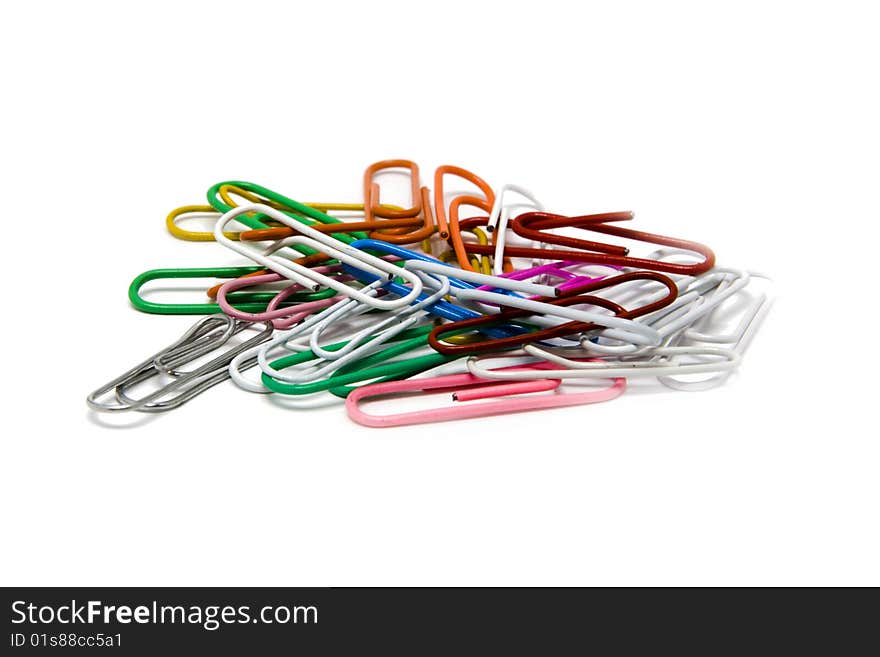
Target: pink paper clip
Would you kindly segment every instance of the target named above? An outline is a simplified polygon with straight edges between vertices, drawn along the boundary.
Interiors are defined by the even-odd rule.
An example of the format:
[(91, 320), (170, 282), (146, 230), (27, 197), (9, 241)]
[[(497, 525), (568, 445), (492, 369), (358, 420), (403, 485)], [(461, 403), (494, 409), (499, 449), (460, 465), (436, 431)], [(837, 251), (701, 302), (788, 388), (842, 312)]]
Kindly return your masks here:
[[(338, 296), (321, 300), (301, 303), (295, 306), (283, 308), (279, 307), (282, 302), (295, 293), (303, 290), (302, 286), (295, 283), (278, 292), (268, 305), (266, 311), (258, 313), (248, 313), (237, 309), (230, 304), (227, 298), (228, 293), (248, 287), (287, 280), (282, 275), (272, 273), (255, 276), (245, 277), (230, 280), (219, 287), (217, 294), (217, 302), (224, 313), (237, 319), (254, 322), (271, 321), (275, 329), (289, 328), (317, 310), (321, 310), (330, 306), (344, 297)], [(332, 267), (315, 268), (329, 273), (333, 271)], [(338, 277), (342, 280), (351, 280), (352, 277)]]
[[(420, 379), (411, 379), (366, 385), (353, 390), (346, 399), (346, 409), (350, 418), (363, 425), (373, 427), (387, 427), (429, 423), (601, 402), (617, 398), (626, 388), (625, 378), (614, 378), (611, 386), (604, 389), (578, 393), (562, 393), (537, 396), (509, 397), (496, 401), (465, 405), (461, 402), (498, 397), (556, 390), (561, 384), (560, 379), (537, 379), (529, 381), (516, 381), (499, 385), (497, 380), (486, 379), (465, 373)], [(382, 416), (365, 413), (360, 407), (360, 402), (365, 399), (399, 393), (409, 393), (430, 390), (449, 390), (456, 405)], [(555, 365), (545, 362), (499, 368), (502, 370), (529, 369), (533, 370), (552, 369)]]

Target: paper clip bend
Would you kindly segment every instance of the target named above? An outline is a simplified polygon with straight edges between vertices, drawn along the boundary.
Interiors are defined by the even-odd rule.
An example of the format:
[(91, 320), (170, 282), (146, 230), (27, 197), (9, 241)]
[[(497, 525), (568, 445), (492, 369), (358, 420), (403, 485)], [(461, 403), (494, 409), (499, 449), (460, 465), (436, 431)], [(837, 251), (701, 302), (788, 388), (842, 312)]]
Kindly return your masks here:
[(449, 175), (459, 177), (477, 187), (484, 194), (484, 199), (475, 198), (486, 206), (489, 212), (495, 200), (494, 193), (490, 185), (477, 175), (461, 167), (450, 165), (442, 165), (435, 170), (434, 181), (435, 218), (440, 238), (446, 240), (451, 236), (447, 219), (444, 176)]
[[(401, 219), (417, 217), (422, 211), (422, 196), (420, 190), (420, 179), (418, 165), (413, 161), (402, 159), (392, 159), (377, 162), (368, 166), (364, 175), (364, 194), (366, 218), (372, 220), (373, 215), (389, 219)], [(387, 169), (407, 169), (410, 175), (411, 197), (412, 206), (408, 208), (395, 209), (389, 206), (381, 204), (378, 184), (373, 181), (376, 174)]]

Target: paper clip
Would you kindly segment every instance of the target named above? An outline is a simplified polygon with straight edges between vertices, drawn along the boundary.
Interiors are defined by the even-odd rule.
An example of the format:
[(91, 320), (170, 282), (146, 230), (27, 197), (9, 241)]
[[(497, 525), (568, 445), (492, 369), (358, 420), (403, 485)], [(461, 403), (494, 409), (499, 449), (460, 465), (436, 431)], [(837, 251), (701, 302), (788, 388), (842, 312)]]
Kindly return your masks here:
[(446, 240), (450, 237), (450, 233), (447, 218), (444, 177), (448, 175), (459, 177), (477, 187), (483, 193), (483, 199), (474, 196), (478, 202), (485, 202), (485, 207), (488, 207), (490, 211), (495, 199), (493, 190), (484, 180), (475, 174), (458, 166), (448, 165), (442, 165), (435, 170), (434, 183), (435, 218), (440, 238)]
[[(320, 224), (331, 224), (341, 228), (345, 225), (341, 220), (306, 204), (301, 203), (260, 185), (244, 181), (225, 181), (213, 185), (208, 191), (208, 201), (217, 211), (226, 214), (243, 206), (227, 203), (220, 191), (225, 188), (234, 188), (249, 192), (262, 200), (258, 203), (244, 204), (249, 206), (249, 210), (236, 214), (239, 223), (251, 229), (263, 229), (272, 227), (257, 207), (270, 207), (276, 212), (305, 225)], [(340, 241), (349, 242), (355, 239), (368, 237), (365, 233), (357, 232), (351, 235), (341, 232), (331, 234)], [(311, 251), (303, 254), (311, 256)], [(216, 241), (216, 230), (214, 236)]]
[[(334, 395), (345, 397), (354, 389), (351, 384), (367, 382), (383, 382), (412, 376), (455, 359), (435, 352), (403, 359), (399, 357), (419, 349), (427, 345), (427, 335), (433, 327), (425, 326), (406, 330), (397, 336), (394, 342), (354, 363), (348, 363), (328, 376), (320, 380), (296, 384), (276, 380), (264, 372), (262, 376), (262, 383), (273, 392), (291, 395), (306, 395), (329, 390)], [(309, 350), (280, 358), (269, 363), (275, 371), (313, 361), (317, 356)], [(331, 349), (342, 349), (348, 342), (341, 342), (324, 348)]]
[[(388, 310), (404, 307), (417, 298), (423, 286), (420, 278), (383, 260), (340, 242), (272, 208), (258, 204), (237, 207), (224, 214), (215, 226), (215, 236), (218, 242), (267, 268), (315, 291), (322, 286), (330, 287), (342, 294), (352, 297), (377, 308)], [(412, 288), (408, 295), (392, 300), (371, 297), (324, 275), (302, 266), (291, 260), (275, 254), (292, 246), (301, 245), (314, 250), (319, 250), (340, 261), (350, 263), (390, 280), (397, 276), (405, 278)], [(265, 251), (259, 250), (243, 242), (236, 242), (225, 237), (223, 230), (224, 226), (247, 212), (258, 212), (294, 228), (298, 235), (278, 241)]]
[[(610, 223), (631, 219), (632, 213), (607, 213), (603, 215), (590, 215), (571, 217), (546, 213), (531, 212), (520, 215), (510, 224), (515, 233), (525, 238), (555, 244), (574, 246), (578, 249), (588, 249), (600, 252), (595, 254), (586, 251), (546, 250), (517, 248), (517, 252), (529, 252), (531, 257), (587, 261), (596, 264), (604, 264), (645, 269), (677, 274), (696, 275), (709, 270), (715, 265), (715, 256), (712, 250), (697, 242), (650, 233), (617, 226)], [(548, 229), (571, 227), (684, 250), (703, 255), (703, 261), (695, 264), (680, 264), (616, 254), (609, 250), (613, 246), (543, 232)]]
[[(345, 297), (331, 296), (335, 291), (329, 289), (315, 294), (327, 294), (329, 298), (300, 302), (290, 305), (290, 300), (301, 294), (302, 286), (294, 283), (280, 291), (271, 298), (263, 311), (254, 313), (244, 311), (234, 306), (227, 298), (235, 291), (250, 286), (287, 281), (282, 275), (269, 273), (254, 277), (243, 277), (232, 280), (220, 286), (217, 295), (217, 303), (224, 313), (239, 320), (255, 322), (264, 321), (271, 321), (276, 329), (283, 329), (296, 324), (314, 312), (327, 308)], [(340, 283), (347, 277), (339, 276)]]
[[(364, 327), (359, 327), (354, 335), (349, 336), (344, 347), (324, 348), (319, 344), (322, 334), (331, 323), (336, 329), (346, 317), (366, 312), (370, 308), (352, 299), (344, 299), (306, 323), (277, 336), (257, 353), (259, 365), (263, 371), (274, 379), (292, 383), (303, 383), (327, 377), (346, 364), (376, 351), (399, 334), (412, 327), (424, 316), (422, 309), (438, 301), (449, 291), (448, 280), (445, 286), (401, 312), (395, 313)], [(285, 344), (306, 332), (310, 351), (321, 361), (308, 368), (289, 372), (274, 369), (268, 361), (268, 353), (273, 347)], [(376, 281), (372, 286), (378, 286), (382, 281)]]
[[(420, 178), (418, 165), (413, 161), (401, 159), (392, 159), (377, 162), (368, 166), (364, 175), (364, 196), (366, 208), (366, 217), (371, 220), (374, 215), (390, 219), (416, 218), (422, 211), (422, 198), (420, 190)], [(412, 206), (408, 208), (394, 209), (388, 206), (381, 205), (381, 201), (378, 184), (373, 181), (377, 173), (390, 169), (408, 169), (410, 178)]]
[[(535, 396), (508, 396), (555, 390), (560, 386), (560, 380), (544, 378), (527, 381), (516, 381), (501, 385), (489, 379), (466, 373), (427, 378), (385, 382), (366, 385), (352, 391), (346, 399), (346, 409), (350, 418), (360, 424), (371, 427), (391, 427), (497, 415), (594, 403), (611, 400), (623, 393), (626, 387), (626, 379), (616, 377), (609, 388), (578, 393), (565, 393)], [(450, 391), (454, 402), (452, 406), (388, 415), (374, 415), (365, 412), (360, 405), (366, 399), (389, 395), (428, 391)], [(550, 370), (550, 365), (542, 362), (501, 368), (515, 376), (525, 370)], [(463, 402), (507, 396), (496, 401), (468, 404)]]
[[(570, 289), (563, 293), (561, 297), (535, 300), (502, 295), (482, 290), (454, 290), (453, 295), (513, 308), (494, 315), (447, 324), (435, 328), (429, 337), (429, 342), (433, 348), (442, 353), (461, 355), (500, 349), (507, 349), (536, 340), (576, 333), (604, 326), (606, 334), (616, 338), (644, 345), (659, 345), (660, 335), (654, 328), (634, 322), (636, 317), (656, 311), (673, 302), (677, 296), (678, 290), (674, 282), (664, 275), (655, 272), (637, 271), (622, 274)], [(443, 342), (440, 336), (478, 328), (499, 321), (510, 321), (534, 314), (544, 315), (571, 320), (537, 335), (526, 334), (461, 345), (454, 345)], [(596, 297), (582, 297), (601, 289), (637, 279), (654, 281), (666, 287), (667, 293), (664, 297), (630, 310), (608, 305), (610, 301)], [(619, 314), (609, 315), (567, 307), (578, 303), (602, 306)], [(420, 262), (407, 263), (407, 267), (417, 268), (424, 265)]]
[[(364, 204), (355, 206), (364, 212), (363, 220), (347, 221), (340, 224), (311, 224), (315, 229), (324, 232), (338, 231), (347, 233), (368, 231), (370, 238), (385, 240), (397, 244), (406, 244), (419, 242), (428, 237), (434, 232), (434, 223), (429, 200), (429, 191), (426, 186), (418, 190), (418, 168), (415, 163), (407, 160), (391, 160), (374, 164), (367, 168), (364, 178)], [(420, 202), (411, 208), (401, 208), (395, 205), (381, 204), (379, 197), (379, 185), (373, 182), (373, 177), (377, 172), (389, 168), (410, 168), (416, 198)], [(294, 231), (285, 225), (280, 227), (256, 229), (242, 231), (240, 238), (247, 241), (276, 240), (293, 235)], [(337, 209), (342, 206), (319, 205), (310, 203), (305, 205), (327, 212), (327, 208)], [(260, 199), (253, 195), (246, 195), (251, 202), (260, 202)], [(286, 208), (267, 203), (271, 207), (284, 211)], [(410, 214), (416, 207), (418, 210), (415, 215)], [(406, 228), (416, 228), (410, 232), (406, 232)]]
[[(241, 267), (173, 268), (154, 269), (141, 273), (133, 279), (128, 289), (128, 297), (132, 305), (142, 312), (153, 314), (178, 315), (190, 315), (215, 314), (224, 311), (218, 303), (173, 303), (149, 301), (143, 298), (140, 291), (146, 283), (154, 280), (192, 278), (236, 278), (264, 271), (260, 267), (246, 266)], [(272, 301), (277, 293), (263, 292), (231, 294), (227, 299), (228, 303), (243, 312), (257, 313), (265, 311), (268, 303)], [(296, 303), (318, 301), (333, 295), (333, 290), (311, 290), (299, 290), (284, 301), (288, 305)]]
[[(492, 273), (498, 275), (503, 272), (504, 252), (506, 241), (507, 226), (512, 210), (519, 207), (527, 207), (542, 212), (544, 208), (533, 193), (521, 186), (513, 184), (506, 184), (501, 187), (495, 198), (487, 224), (486, 229), (491, 233), (495, 247), (493, 268)], [(505, 204), (504, 199), (509, 192), (513, 192), (525, 198), (528, 202), (524, 204)], [(535, 260), (534, 265), (540, 264)]]
[[(664, 334), (665, 340), (661, 346), (641, 351), (637, 358), (627, 353), (623, 359), (583, 360), (584, 350), (561, 350), (533, 345), (524, 346), (521, 353), (567, 369), (547, 370), (545, 375), (562, 379), (587, 378), (598, 376), (657, 377), (660, 382), (670, 388), (693, 391), (710, 389), (722, 383), (741, 363), (742, 357), (770, 306), (767, 295), (762, 293), (748, 305), (734, 330), (728, 334), (703, 333), (689, 328), (698, 318), (706, 317), (705, 306), (715, 312), (719, 306), (716, 300), (706, 304), (696, 303), (693, 308), (700, 313), (673, 316), (673, 322), (665, 326), (674, 326), (677, 332)], [(499, 370), (488, 369), (480, 364), (484, 360), (499, 356), (474, 357), (468, 361), (468, 370), (475, 375), (497, 380), (533, 378), (531, 372), (513, 377)], [(740, 292), (743, 288), (741, 277), (727, 288), (714, 292), (715, 297), (729, 298), (729, 289)], [(709, 373), (715, 376), (699, 380), (681, 380), (674, 377)]]
[[(497, 380), (545, 378), (571, 379), (603, 377), (668, 376), (722, 371), (736, 367), (739, 361), (739, 355), (733, 350), (726, 348), (708, 347), (659, 347), (652, 353), (660, 359), (631, 361), (623, 360), (610, 362), (595, 360), (587, 362), (580, 361), (575, 358), (566, 358), (549, 350), (534, 348), (505, 354), (505, 356), (527, 356), (536, 357), (540, 354), (540, 359), (564, 366), (564, 369), (547, 369), (540, 373), (525, 372), (517, 376), (482, 366), (483, 361), (502, 357), (498, 354), (488, 354), (468, 357), (467, 364), (469, 372), (480, 377)], [(701, 357), (704, 362), (692, 363), (682, 363), (668, 359), (680, 356)]]
[[(209, 362), (191, 371), (181, 372), (177, 368), (221, 347), (235, 334), (253, 327), (253, 324), (239, 322), (223, 315), (214, 315), (200, 320), (175, 342), (91, 393), (86, 400), (91, 409), (101, 412), (165, 412), (178, 407), (210, 388), (229, 378), (228, 365), (235, 356), (250, 349), (269, 338), (272, 332), (272, 325), (266, 325), (256, 336), (216, 357)], [(173, 376), (173, 380), (143, 398), (133, 399), (127, 391), (132, 387), (162, 375)], [(113, 390), (116, 401), (101, 401), (102, 397)], [(251, 366), (255, 363), (242, 363), (243, 368)]]
[[(462, 232), (478, 230), (477, 225), (465, 230), (461, 225), (460, 214), (462, 206), (468, 206), (476, 208), (488, 213), (491, 209), (487, 201), (474, 196), (462, 195), (454, 198), (449, 207), (449, 226), (448, 230), (449, 236), (448, 240), (456, 257), (459, 267), (467, 271), (476, 271), (476, 267), (470, 262), (470, 254), (467, 244), (463, 238)], [(477, 244), (482, 248), (489, 248), (478, 240)]]

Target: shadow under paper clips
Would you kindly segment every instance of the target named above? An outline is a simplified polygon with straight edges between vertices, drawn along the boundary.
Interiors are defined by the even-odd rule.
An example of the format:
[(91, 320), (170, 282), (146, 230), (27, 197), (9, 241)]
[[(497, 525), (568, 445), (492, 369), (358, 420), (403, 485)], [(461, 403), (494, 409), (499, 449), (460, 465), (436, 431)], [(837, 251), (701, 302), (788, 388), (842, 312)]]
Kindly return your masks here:
[(100, 413), (90, 409), (87, 412), (87, 418), (93, 424), (100, 427), (120, 430), (137, 428), (145, 425), (157, 419), (163, 413), (156, 413), (151, 414), (141, 413), (124, 413), (108, 414)]
[(304, 410), (322, 408), (327, 408), (344, 404), (345, 400), (334, 395), (328, 392), (321, 392), (308, 395), (297, 396), (276, 394), (264, 395), (268, 403), (277, 407), (287, 409)]

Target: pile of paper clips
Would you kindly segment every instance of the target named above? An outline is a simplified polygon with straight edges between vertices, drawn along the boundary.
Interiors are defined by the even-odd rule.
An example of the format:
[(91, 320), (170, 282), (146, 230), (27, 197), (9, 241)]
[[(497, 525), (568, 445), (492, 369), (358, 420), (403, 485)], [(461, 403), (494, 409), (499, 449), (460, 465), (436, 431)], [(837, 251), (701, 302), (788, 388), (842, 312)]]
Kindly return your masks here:
[[(350, 418), (367, 426), (386, 427), (592, 403), (613, 399), (624, 392), (628, 378), (654, 377), (667, 387), (683, 390), (707, 389), (723, 382), (735, 368), (769, 306), (767, 291), (749, 289), (757, 274), (715, 265), (714, 251), (696, 242), (641, 231), (619, 225), (634, 218), (630, 211), (564, 217), (546, 211), (531, 192), (514, 184), (495, 190), (473, 173), (452, 165), (435, 170), (433, 194), (421, 184), (417, 164), (406, 160), (386, 160), (366, 168), (362, 204), (301, 203), (259, 185), (238, 181), (221, 182), (208, 189), (208, 204), (179, 207), (168, 216), (167, 227), (174, 236), (188, 241), (215, 241), (251, 262), (252, 266), (150, 270), (136, 277), (128, 290), (131, 304), (146, 313), (207, 315), (173, 343), (89, 395), (89, 407), (107, 412), (171, 410), (228, 378), (245, 391), (299, 397), (304, 408), (329, 394), (343, 399)], [(140, 293), (146, 282), (170, 278), (218, 278), (226, 281), (207, 290), (205, 302), (172, 304), (146, 300)], [(364, 411), (365, 399), (409, 397), (427, 392), (452, 394), (445, 406), (381, 415)], [(378, 176), (403, 170), (410, 177), (412, 205), (406, 208), (383, 203)], [(634, 257), (626, 246), (582, 238), (585, 232), (651, 245), (643, 257)], [(208, 215), (216, 221), (212, 232), (184, 230), (181, 220)], [(473, 191), (446, 192), (450, 177)], [(136, 394), (136, 386), (149, 386), (149, 393)], [(245, 373), (256, 366), (259, 377)]]

